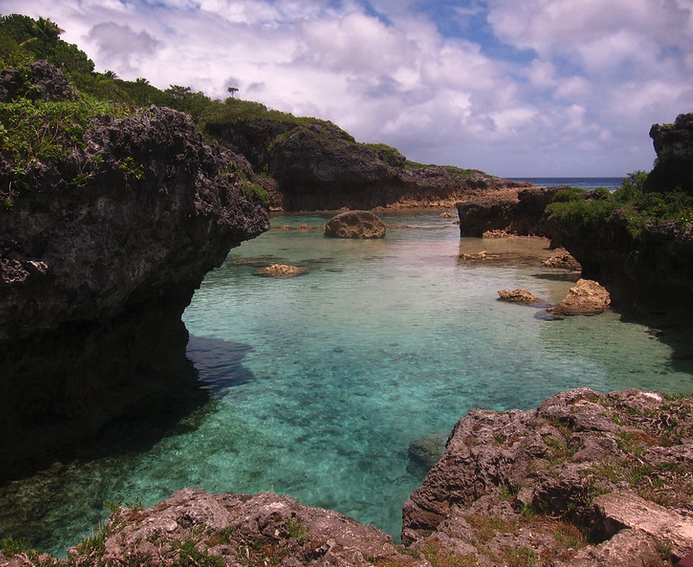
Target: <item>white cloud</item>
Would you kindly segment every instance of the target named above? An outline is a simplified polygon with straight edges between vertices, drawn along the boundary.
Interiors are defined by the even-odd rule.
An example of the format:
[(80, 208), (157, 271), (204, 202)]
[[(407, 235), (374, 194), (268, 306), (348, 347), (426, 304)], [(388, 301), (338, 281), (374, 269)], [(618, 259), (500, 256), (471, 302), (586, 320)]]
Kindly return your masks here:
[[(84, 48), (100, 70), (111, 69), (126, 80), (144, 76), (161, 89), (175, 83), (224, 98), (230, 85), (240, 88), (239, 97), (254, 99), (281, 110), (333, 120), (363, 141), (391, 143), (412, 159), (478, 168), (502, 175), (617, 175), (651, 166), (653, 153), (647, 133), (652, 122), (669, 122), (680, 112), (693, 111), (693, 23), (690, 0), (473, 0), (451, 4), (443, 0), (165, 0), (151, 2), (144, 0), (2, 0), (2, 12), (49, 17), (67, 31), (63, 38)], [(460, 38), (443, 36), (444, 16), (454, 18)]]
[(161, 42), (145, 31), (136, 32), (129, 27), (111, 22), (98, 23), (92, 28), (87, 37), (97, 46), (99, 57), (125, 72), (135, 72), (141, 64), (143, 59), (154, 55)]

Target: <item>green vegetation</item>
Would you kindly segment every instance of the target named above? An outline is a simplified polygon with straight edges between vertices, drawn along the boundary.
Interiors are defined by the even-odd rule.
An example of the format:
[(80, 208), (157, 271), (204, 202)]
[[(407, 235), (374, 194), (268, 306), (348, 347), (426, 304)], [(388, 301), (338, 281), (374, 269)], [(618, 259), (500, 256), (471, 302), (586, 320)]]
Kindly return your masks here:
[(15, 555), (26, 551), (29, 549), (25, 541), (21, 538), (17, 539), (10, 536), (0, 540), (0, 552), (7, 557), (11, 557)]
[(425, 558), (434, 567), (473, 567), (478, 565), (478, 562), (473, 554), (461, 556), (445, 551), (437, 541), (433, 540), (429, 540), (421, 547), (411, 551), (405, 549), (405, 552), (410, 553), (414, 558), (418, 559)]
[(200, 567), (223, 567), (227, 564), (220, 557), (212, 555), (205, 549), (202, 551), (198, 549), (193, 541), (188, 540), (181, 543), (178, 548), (179, 554), (177, 560), (172, 565), (182, 567), (187, 567), (193, 565)]
[(248, 181), (243, 181), (241, 184), (241, 191), (247, 198), (256, 200), (263, 204), (265, 207), (269, 205), (269, 194), (265, 188), (259, 184)]
[[(17, 197), (29, 189), (27, 174), (40, 159), (65, 159), (76, 149), (84, 149), (83, 136), (92, 118), (100, 114), (120, 118), (132, 115), (152, 104), (169, 107), (190, 114), (207, 137), (213, 137), (214, 127), (240, 120), (259, 120), (288, 123), (294, 125), (310, 125), (316, 119), (295, 117), (289, 114), (271, 110), (259, 103), (234, 98), (237, 88), (228, 89), (232, 96), (223, 101), (214, 100), (185, 86), (173, 85), (162, 91), (141, 77), (133, 81), (120, 80), (113, 71), (94, 72), (94, 64), (78, 47), (60, 40), (61, 30), (57, 24), (42, 18), (36, 20), (24, 15), (14, 14), (0, 17), (0, 69), (17, 69), (22, 84), (29, 84), (30, 72), (27, 64), (43, 59), (59, 68), (69, 80), (75, 95), (75, 100), (63, 102), (47, 102), (40, 99), (40, 93), (36, 87), (28, 87), (9, 102), (0, 103), (0, 152), (12, 157), (13, 169), (9, 173), (8, 189), (0, 195), (0, 201), (7, 210), (13, 208)], [(120, 166), (129, 190), (136, 181), (144, 179), (144, 168), (131, 156), (127, 156)], [(270, 199), (262, 186), (248, 182), (241, 189), (244, 194), (267, 205)], [(78, 171), (68, 184), (82, 186), (89, 176)], [(99, 163), (93, 163), (91, 170), (98, 169)]]
[(559, 191), (546, 211), (549, 219), (557, 222), (580, 226), (589, 231), (593, 230), (601, 225), (617, 218), (624, 223), (630, 236), (635, 239), (639, 237), (646, 222), (652, 220), (673, 221), (681, 230), (693, 222), (693, 196), (677, 188), (666, 191), (646, 191), (644, 187), (648, 174), (642, 170), (628, 175), (619, 188), (612, 194), (603, 187), (589, 192), (576, 188)]

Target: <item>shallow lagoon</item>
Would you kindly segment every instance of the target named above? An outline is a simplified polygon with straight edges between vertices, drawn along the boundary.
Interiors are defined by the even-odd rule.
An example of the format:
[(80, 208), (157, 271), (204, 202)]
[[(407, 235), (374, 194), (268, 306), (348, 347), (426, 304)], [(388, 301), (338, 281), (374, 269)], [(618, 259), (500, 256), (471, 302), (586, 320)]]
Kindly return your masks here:
[[(432, 212), (383, 215), (390, 228), (384, 241), (352, 241), (325, 239), (317, 228), (327, 218), (320, 215), (284, 215), (274, 217), (272, 231), (232, 251), (225, 264), (208, 276), (183, 316), (191, 335), (189, 355), (200, 371), (201, 385), (212, 393), (212, 401), (146, 450), (124, 451), (86, 462), (64, 463), (1, 491), (0, 536), (25, 537), (29, 543), (60, 554), (106, 515), (105, 500), (152, 504), (184, 486), (197, 486), (213, 492), (274, 491), (292, 496), (307, 504), (332, 508), (398, 536), (402, 503), (422, 479), (424, 472), (410, 464), (407, 452), (410, 441), (449, 429), (469, 408), (528, 409), (559, 390), (586, 386), (602, 391), (638, 387), (674, 392), (693, 392), (690, 334), (669, 329), (665, 342), (644, 325), (623, 322), (616, 312), (593, 317), (549, 321), (539, 308), (498, 302), (497, 289), (522, 287), (553, 304), (561, 299), (575, 279), (522, 259), (549, 255), (542, 240), (485, 241), (459, 238), (458, 226)], [(308, 274), (287, 280), (253, 276), (256, 266), (282, 262), (311, 268)], [(510, 262), (471, 264), (458, 262), (458, 254), (483, 251), (506, 255)]]

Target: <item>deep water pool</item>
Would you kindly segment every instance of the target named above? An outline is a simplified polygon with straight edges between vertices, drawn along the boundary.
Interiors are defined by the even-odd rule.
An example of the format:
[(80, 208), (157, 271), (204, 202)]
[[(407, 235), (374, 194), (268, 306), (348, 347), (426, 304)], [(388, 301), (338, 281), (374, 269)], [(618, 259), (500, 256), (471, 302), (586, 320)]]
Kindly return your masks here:
[[(209, 404), (184, 420), (178, 429), (143, 450), (124, 451), (88, 461), (66, 462), (4, 488), (0, 495), (0, 536), (24, 537), (30, 544), (60, 554), (106, 515), (104, 501), (140, 502), (148, 506), (187, 485), (215, 492), (277, 491), (310, 505), (331, 508), (398, 536), (402, 504), (426, 473), (409, 462), (409, 442), (450, 429), (471, 407), (497, 410), (534, 408), (544, 398), (562, 390), (585, 386), (604, 391), (636, 387), (673, 392), (693, 392), (690, 332), (671, 329), (659, 335), (641, 324), (623, 322), (617, 313), (550, 321), (540, 308), (498, 302), (497, 289), (523, 287), (552, 304), (561, 300), (576, 277), (540, 268), (538, 259), (550, 255), (543, 240), (461, 240), (454, 221), (426, 212), (383, 215), (390, 227), (385, 239), (376, 241), (326, 240), (316, 228), (328, 218), (318, 215), (274, 216), (271, 231), (233, 251), (223, 266), (208, 275), (183, 317), (191, 335), (189, 355), (200, 371), (201, 385), (213, 394)], [(276, 262), (310, 268), (306, 275), (285, 279), (257, 277), (254, 269)], [(509, 258), (489, 263), (465, 263), (458, 260), (460, 253), (473, 254), (483, 250)]]

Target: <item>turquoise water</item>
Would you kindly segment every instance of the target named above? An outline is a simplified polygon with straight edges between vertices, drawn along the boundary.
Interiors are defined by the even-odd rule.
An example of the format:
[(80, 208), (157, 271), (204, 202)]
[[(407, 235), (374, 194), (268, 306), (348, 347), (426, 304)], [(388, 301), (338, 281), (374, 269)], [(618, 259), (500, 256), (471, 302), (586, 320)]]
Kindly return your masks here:
[[(284, 215), (273, 218), (273, 230), (233, 251), (223, 266), (208, 275), (183, 317), (191, 335), (189, 355), (200, 371), (201, 385), (212, 393), (212, 402), (150, 448), (86, 462), (66, 463), (10, 486), (0, 497), (0, 530), (59, 554), (106, 515), (102, 503), (107, 500), (152, 504), (184, 486), (197, 486), (213, 492), (276, 491), (312, 505), (335, 509), (398, 536), (402, 504), (426, 473), (408, 462), (410, 441), (447, 430), (471, 408), (495, 409), (530, 408), (560, 390), (585, 386), (604, 391), (634, 387), (693, 393), (693, 366), (687, 354), (664, 343), (644, 326), (622, 322), (615, 312), (594, 317), (547, 320), (540, 308), (497, 302), (497, 289), (523, 287), (550, 303), (558, 303), (572, 284), (571, 277), (539, 267), (539, 259), (550, 255), (543, 240), (460, 240), (458, 226), (434, 213), (383, 215), (391, 226), (385, 239), (373, 241), (326, 239), (315, 228), (326, 221), (321, 215)], [(254, 269), (276, 262), (309, 268), (307, 275), (285, 279), (257, 277)], [(487, 264), (460, 263), (457, 256), (482, 251), (500, 255), (499, 261)]]

